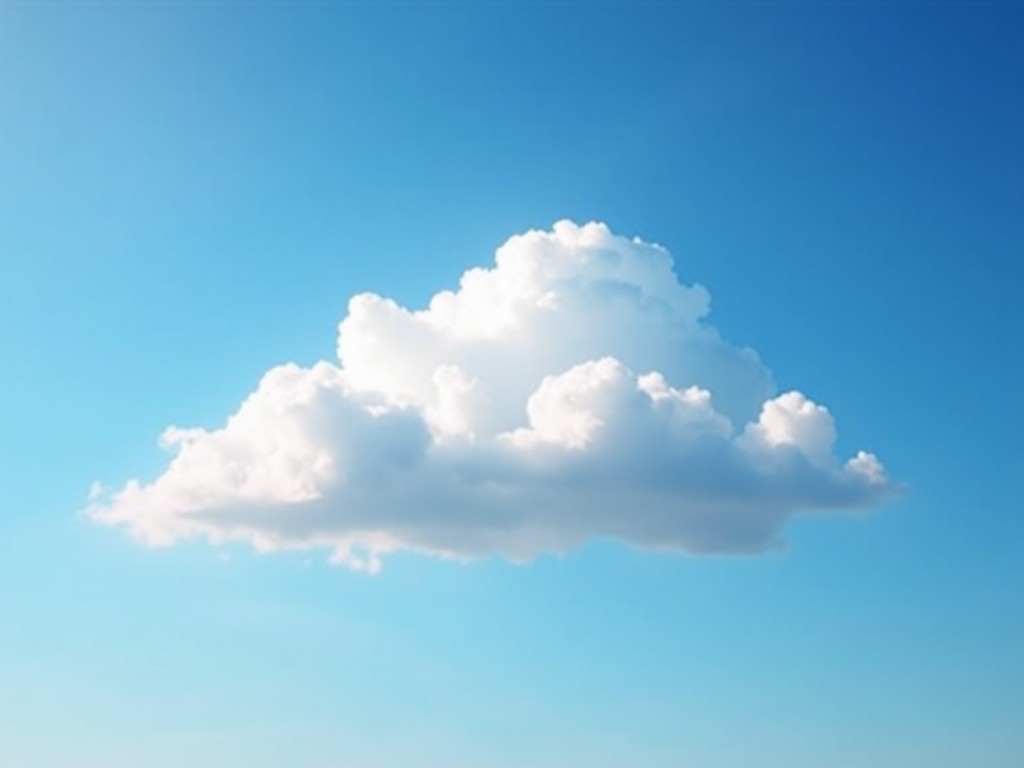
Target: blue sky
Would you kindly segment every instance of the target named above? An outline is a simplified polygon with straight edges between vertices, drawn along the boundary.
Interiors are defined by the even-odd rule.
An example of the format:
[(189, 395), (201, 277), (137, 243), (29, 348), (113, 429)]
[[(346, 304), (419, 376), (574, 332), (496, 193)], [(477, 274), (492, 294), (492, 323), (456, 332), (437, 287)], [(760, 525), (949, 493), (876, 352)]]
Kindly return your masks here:
[[(1024, 214), (1024, 13), (1019, 4), (597, 3), (99, 3), (0, 3), (0, 764), (14, 768), (166, 766), (256, 767), (569, 766), (1018, 766), (1024, 754), (1024, 623), (1022, 362)], [(156, 439), (167, 426), (219, 428), (273, 365), (331, 360), (349, 297), (367, 290), (419, 309), (514, 235), (568, 218), (665, 245), (683, 284), (707, 286), (712, 323), (731, 344), (755, 348), (782, 393), (797, 388), (835, 416), (838, 457), (870, 449), (907, 491), (860, 515), (801, 515), (784, 524), (785, 552), (681, 556), (602, 536), (561, 556), (542, 554), (523, 566), (493, 554), (463, 564), (403, 550), (390, 554), (375, 577), (330, 565), (321, 549), (254, 554), (247, 544), (188, 541), (154, 550), (83, 516), (91, 483), (153, 482), (169, 465)]]

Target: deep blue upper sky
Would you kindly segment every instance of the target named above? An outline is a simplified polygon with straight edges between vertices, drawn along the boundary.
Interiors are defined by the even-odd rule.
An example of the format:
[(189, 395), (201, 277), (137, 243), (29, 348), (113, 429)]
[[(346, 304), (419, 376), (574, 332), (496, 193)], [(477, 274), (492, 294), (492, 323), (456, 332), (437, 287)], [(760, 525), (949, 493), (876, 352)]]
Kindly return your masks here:
[[(1018, 766), (1024, 755), (1023, 456), (1024, 8), (1018, 3), (23, 3), (0, 3), (0, 722), (0, 764), (14, 768), (432, 766), (928, 766)], [(464, 565), (398, 555), (374, 578), (328, 567), (317, 554), (260, 556), (198, 544), (151, 551), (78, 517), (92, 480), (152, 479), (167, 462), (154, 439), (169, 424), (219, 426), (271, 365), (333, 357), (336, 326), (352, 293), (371, 289), (417, 308), (513, 234), (565, 218), (600, 221), (670, 248), (682, 279), (709, 287), (714, 323), (730, 341), (756, 348), (783, 390), (796, 387), (828, 405), (838, 421), (840, 453), (874, 449), (908, 493), (863, 518), (808, 518), (789, 528), (790, 552), (758, 558), (672, 558), (605, 542), (522, 567), (494, 560)]]

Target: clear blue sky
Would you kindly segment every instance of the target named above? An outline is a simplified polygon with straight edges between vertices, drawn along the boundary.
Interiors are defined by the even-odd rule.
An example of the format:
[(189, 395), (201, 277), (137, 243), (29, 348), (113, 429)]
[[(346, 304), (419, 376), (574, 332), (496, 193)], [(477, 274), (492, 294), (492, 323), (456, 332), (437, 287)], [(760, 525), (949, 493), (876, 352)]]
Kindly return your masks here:
[[(552, 3), (0, 2), (0, 764), (7, 768), (332, 768), (688, 766), (695, 768), (1011, 768), (1024, 763), (1024, 358), (1024, 7), (1017, 3)], [(908, 492), (864, 516), (803, 517), (787, 527), (788, 552), (754, 557), (676, 557), (606, 541), (520, 566), (492, 557), (466, 565), (399, 553), (374, 577), (327, 565), (321, 553), (263, 554), (193, 542), (155, 551), (81, 517), (91, 482), (156, 478), (168, 461), (155, 439), (168, 424), (219, 426), (273, 364), (331, 359), (348, 297), (369, 289), (418, 308), (514, 234), (564, 218), (595, 220), (670, 248), (681, 277), (711, 290), (714, 323), (729, 340), (756, 348), (780, 385), (825, 402), (838, 421), (840, 454), (870, 447)]]

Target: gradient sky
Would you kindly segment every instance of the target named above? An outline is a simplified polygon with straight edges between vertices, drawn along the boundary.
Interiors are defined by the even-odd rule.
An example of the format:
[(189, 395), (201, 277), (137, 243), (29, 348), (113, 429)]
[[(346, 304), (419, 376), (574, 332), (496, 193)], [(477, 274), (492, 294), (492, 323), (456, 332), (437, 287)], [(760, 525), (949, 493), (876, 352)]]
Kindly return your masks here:
[[(7, 768), (339, 768), (669, 767), (1010, 768), (1024, 762), (1024, 407), (1024, 7), (1016, 3), (554, 3), (0, 2), (0, 764)], [(714, 323), (730, 341), (757, 349), (783, 391), (795, 386), (828, 406), (838, 421), (840, 454), (873, 449), (908, 492), (864, 516), (803, 517), (787, 527), (788, 552), (752, 557), (674, 557), (607, 541), (519, 566), (494, 557), (464, 565), (399, 553), (374, 577), (329, 565), (321, 553), (266, 554), (194, 543), (152, 550), (81, 517), (91, 483), (156, 477), (168, 460), (155, 439), (168, 424), (219, 426), (273, 364), (333, 358), (336, 326), (351, 295), (370, 289), (417, 308), (514, 234), (570, 217), (666, 245), (683, 280), (711, 290)]]

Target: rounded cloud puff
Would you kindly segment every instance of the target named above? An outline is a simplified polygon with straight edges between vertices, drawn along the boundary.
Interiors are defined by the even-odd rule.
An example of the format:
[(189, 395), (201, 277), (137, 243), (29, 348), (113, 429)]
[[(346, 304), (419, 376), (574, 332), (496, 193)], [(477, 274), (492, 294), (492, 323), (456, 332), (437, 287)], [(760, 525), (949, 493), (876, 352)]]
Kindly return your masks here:
[(386, 553), (406, 549), (460, 560), (494, 553), (518, 560), (569, 549), (594, 536), (615, 537), (639, 546), (687, 552), (752, 553), (775, 547), (786, 519), (801, 512), (856, 508), (874, 504), (893, 490), (877, 457), (862, 451), (844, 463), (833, 454), (835, 427), (829, 411), (795, 391), (775, 396), (771, 376), (752, 350), (729, 345), (706, 320), (710, 301), (706, 289), (679, 283), (670, 254), (659, 246), (614, 235), (604, 224), (561, 221), (550, 231), (531, 231), (512, 238), (497, 251), (495, 267), (465, 272), (456, 290), (436, 293), (425, 310), (410, 310), (376, 294), (355, 295), (338, 329), (338, 364), (321, 362), (308, 369), (291, 364), (275, 367), (219, 430), (169, 428), (160, 439), (175, 453), (164, 473), (148, 485), (133, 480), (112, 494), (92, 493), (87, 513), (96, 522), (124, 526), (145, 543), (162, 546), (187, 537), (247, 541), (260, 550), (328, 548), (334, 561), (372, 572)]

